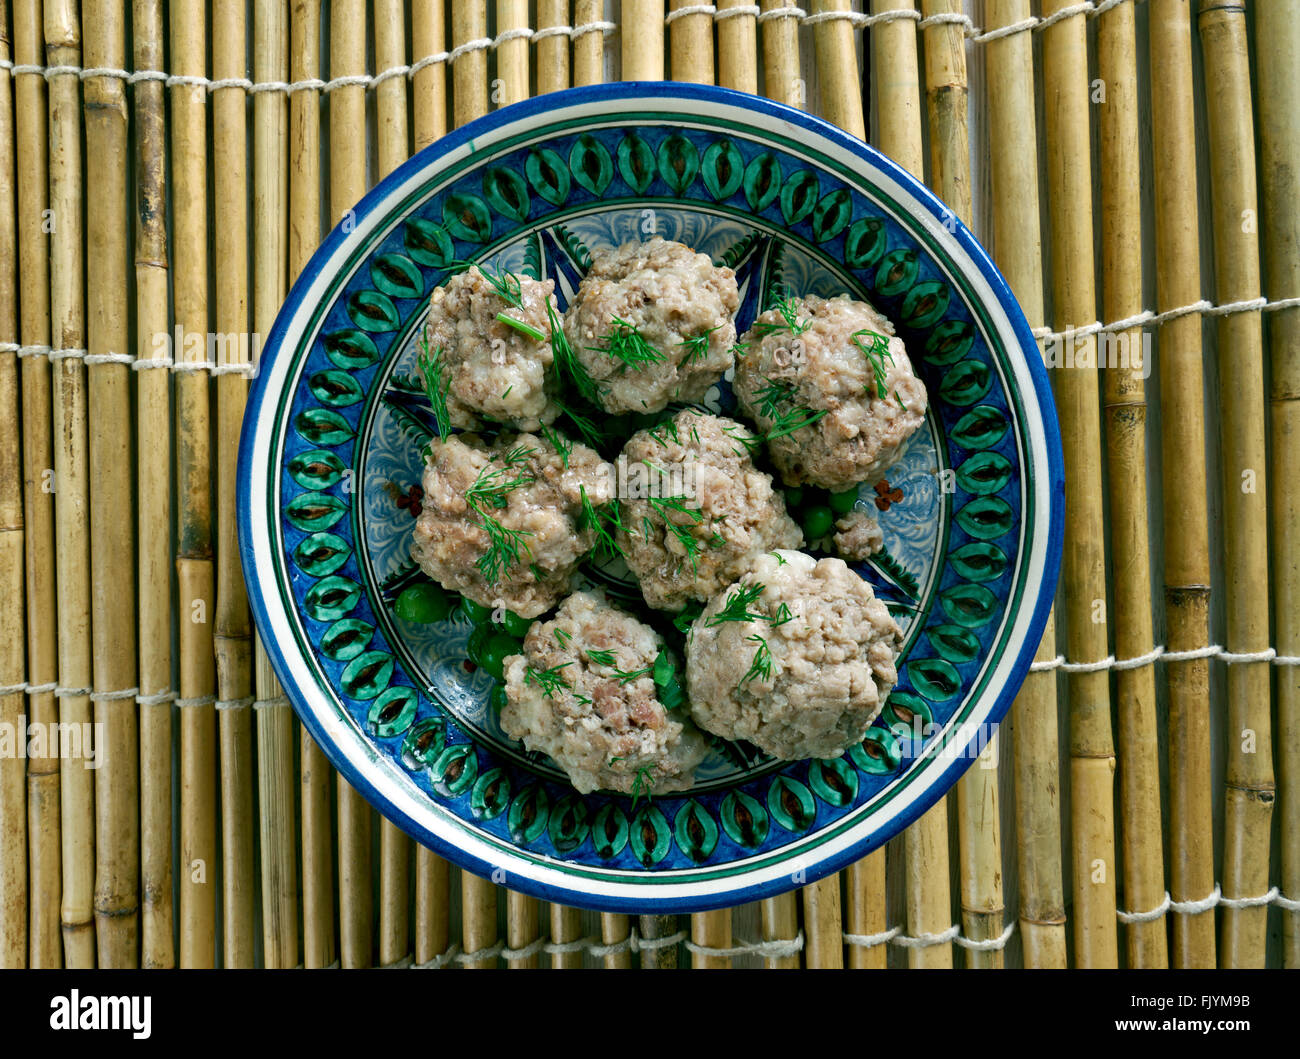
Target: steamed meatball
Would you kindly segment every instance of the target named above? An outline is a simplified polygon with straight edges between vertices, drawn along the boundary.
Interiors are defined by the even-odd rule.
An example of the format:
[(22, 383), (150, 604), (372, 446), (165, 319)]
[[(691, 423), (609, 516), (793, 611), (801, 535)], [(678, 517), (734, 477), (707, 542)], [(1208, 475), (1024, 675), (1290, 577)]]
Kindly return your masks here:
[(742, 340), (733, 385), (739, 404), (768, 438), (769, 457), (786, 483), (793, 485), (809, 484), (838, 492), (864, 481), (875, 482), (904, 453), (907, 442), (924, 421), (928, 400), (924, 384), (914, 375), (901, 338), (895, 336), (892, 324), (868, 304), (842, 296), (830, 300), (808, 295), (762, 313)]
[(571, 576), (594, 542), (594, 531), (583, 518), (583, 494), (598, 509), (612, 497), (612, 467), (586, 446), (569, 442), (551, 432), (566, 448), (558, 452), (550, 440), (527, 434), (501, 436), (490, 446), (470, 434), (431, 439), (424, 476), (422, 510), (414, 529), (411, 554), (422, 569), (445, 588), (459, 592), (485, 607), (503, 606), (528, 619), (540, 615), (567, 592)]
[(680, 244), (656, 237), (645, 243), (631, 242), (596, 257), (578, 289), (565, 317), (564, 330), (579, 362), (595, 383), (599, 403), (610, 413), (659, 411), (671, 401), (698, 402), (732, 365), (735, 332), (733, 316), (740, 302), (733, 270), (715, 267), (709, 257)]
[(583, 794), (599, 789), (650, 796), (691, 787), (695, 768), (706, 755), (706, 740), (682, 709), (672, 713), (664, 706), (655, 676), (657, 659), (661, 671), (671, 674), (672, 659), (659, 633), (607, 602), (601, 593), (578, 592), (565, 600), (552, 620), (534, 623), (524, 640), (523, 654), (509, 657), (505, 663), (506, 701), (500, 716), (502, 729), (530, 750), (545, 753), (567, 773), (573, 786)]
[[(475, 266), (457, 274), (432, 293), (427, 321), (429, 351), (440, 354), (442, 379), (451, 426), (474, 429), (489, 421), (524, 430), (536, 430), (555, 419), (559, 408), (550, 400), (547, 378), (553, 358), (548, 303), (553, 306), (553, 279), (539, 282), (529, 277), (487, 271)], [(520, 322), (522, 328), (502, 321), (501, 316)]]
[(712, 600), (694, 624), (687, 644), (687, 681), (693, 716), (699, 726), (728, 740), (747, 740), (779, 759), (832, 758), (861, 741), (897, 680), (895, 660), (902, 643), (902, 632), (869, 585), (837, 558), (816, 559), (796, 551), (758, 557), (751, 571)]
[(876, 518), (867, 511), (856, 508), (838, 520), (834, 525), (837, 531), (832, 539), (837, 553), (845, 558), (859, 561), (879, 552), (883, 547), (883, 533)]
[(634, 435), (625, 446), (619, 468), (626, 481), (620, 508), (621, 531), (616, 536), (630, 570), (637, 578), (647, 605), (679, 612), (689, 600), (707, 601), (746, 571), (756, 556), (775, 549), (799, 547), (804, 542), (798, 525), (788, 516), (783, 495), (773, 488), (770, 475), (756, 468), (742, 440), (750, 437), (744, 427), (732, 420), (687, 408), (671, 420)]

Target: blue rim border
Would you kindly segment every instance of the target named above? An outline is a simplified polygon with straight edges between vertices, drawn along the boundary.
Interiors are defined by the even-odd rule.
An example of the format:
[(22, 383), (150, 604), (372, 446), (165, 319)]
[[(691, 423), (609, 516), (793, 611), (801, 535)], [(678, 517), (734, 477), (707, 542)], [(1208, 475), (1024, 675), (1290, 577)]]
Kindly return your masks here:
[[(431, 161), (490, 131), (556, 107), (578, 104), (603, 104), (616, 114), (620, 104), (631, 98), (689, 98), (746, 109), (758, 116), (785, 122), (825, 138), (881, 170), (906, 189), (941, 223), (945, 224), (993, 290), (1016, 335), (1043, 412), (1043, 430), (1050, 478), (1048, 532), (1044, 572), (1023, 644), (987, 721), (997, 726), (1006, 715), (1034, 659), (1055, 595), (1063, 544), (1064, 520), (1064, 473), (1063, 452), (1052, 390), (1032, 332), (1009, 286), (972, 232), (922, 183), (879, 151), (822, 119), (786, 105), (730, 89), (672, 82), (619, 82), (565, 90), (517, 103), (477, 119), (421, 150), (378, 183), (351, 210), (357, 221), (373, 213), (389, 192), (428, 166)], [(802, 884), (785, 880), (728, 889), (693, 900), (652, 898), (622, 899), (510, 876), (510, 885), (538, 898), (603, 911), (626, 913), (683, 913), (717, 909), (774, 896), (837, 872), (898, 835), (942, 798), (975, 759), (956, 754), (941, 774), (909, 808), (860, 843), (827, 858), (805, 872)], [(291, 679), (279, 642), (273, 637), (262, 640), (275, 671), (300, 720), (337, 770), (375, 808), (436, 853), (481, 877), (490, 877), (494, 866), (427, 832), (423, 826), (385, 802), (362, 772), (327, 740)], [(253, 506), (250, 502), (253, 430), (267, 398), (266, 371), (259, 369), (248, 394), (239, 450), (237, 477), (239, 551), (253, 617), (258, 628), (269, 626), (266, 603), (253, 556)], [(262, 347), (262, 366), (270, 365), (280, 353), (289, 319), (295, 315), (314, 276), (350, 235), (337, 224), (311, 257), (290, 290)]]

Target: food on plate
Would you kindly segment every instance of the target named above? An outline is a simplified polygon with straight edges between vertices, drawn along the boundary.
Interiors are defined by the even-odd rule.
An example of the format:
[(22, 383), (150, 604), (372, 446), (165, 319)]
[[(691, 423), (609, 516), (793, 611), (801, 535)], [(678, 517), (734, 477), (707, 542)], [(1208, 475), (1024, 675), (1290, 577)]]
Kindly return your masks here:
[(837, 757), (862, 739), (898, 679), (895, 664), (903, 635), (883, 602), (875, 598), (872, 588), (839, 558), (817, 559), (796, 551), (779, 551), (757, 558), (749, 572), (713, 598), (693, 625), (687, 643), (686, 676), (692, 716), (701, 728), (729, 740), (747, 740), (774, 757), (790, 760)]
[(473, 429), (487, 421), (534, 432), (555, 419), (559, 410), (550, 397), (555, 387), (549, 370), (552, 364), (551, 321), (559, 318), (554, 312), (553, 280), (541, 281), (475, 265), (456, 274), (431, 294), (426, 335), (428, 345), (421, 366), (426, 375), (434, 374), (429, 387), (443, 392), (450, 426)]
[(620, 477), (629, 485), (620, 504), (619, 547), (649, 606), (679, 612), (689, 600), (706, 601), (742, 575), (756, 556), (775, 549), (800, 547), (804, 538), (788, 513), (783, 495), (773, 488), (771, 476), (755, 466), (745, 443), (750, 433), (736, 421), (688, 408), (653, 428), (638, 432), (625, 444), (620, 463)]
[(673, 657), (659, 633), (594, 592), (576, 592), (563, 602), (553, 619), (532, 624), (523, 642), (523, 653), (505, 659), (505, 699), (499, 719), (503, 730), (530, 750), (543, 752), (567, 773), (573, 786), (583, 794), (599, 789), (644, 796), (687, 789), (693, 784), (695, 768), (706, 755), (707, 743), (684, 708)]
[(859, 561), (864, 560), (880, 551), (883, 546), (883, 533), (876, 518), (867, 511), (859, 509), (851, 511), (836, 521), (833, 542), (837, 553), (845, 558)]
[(564, 331), (572, 351), (594, 387), (593, 399), (607, 412), (656, 412), (672, 401), (699, 401), (733, 364), (734, 316), (739, 304), (737, 281), (731, 268), (716, 267), (709, 257), (679, 243), (656, 237), (645, 243), (632, 242), (595, 256), (565, 315)]
[(504, 607), (527, 619), (549, 610), (568, 590), (570, 578), (596, 539), (591, 514), (612, 498), (612, 468), (593, 451), (548, 429), (546, 436), (506, 433), (487, 443), (471, 433), (430, 440), (423, 480), (423, 499), (411, 546), (412, 557), (430, 578), (486, 607)]
[(741, 341), (733, 387), (742, 410), (758, 425), (774, 467), (789, 485), (809, 484), (839, 492), (864, 481), (874, 481), (905, 452), (908, 441), (924, 421), (927, 405), (926, 388), (913, 372), (902, 340), (894, 334), (893, 325), (870, 305), (844, 296), (828, 299), (812, 295), (784, 300), (761, 314)]

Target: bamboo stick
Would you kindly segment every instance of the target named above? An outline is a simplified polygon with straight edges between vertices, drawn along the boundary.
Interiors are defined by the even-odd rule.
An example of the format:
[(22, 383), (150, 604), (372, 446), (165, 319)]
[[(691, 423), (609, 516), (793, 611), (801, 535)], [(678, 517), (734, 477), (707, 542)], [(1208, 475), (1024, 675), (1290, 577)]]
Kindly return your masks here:
[[(453, 123), (458, 127), (487, 112), (489, 103), (487, 77), (487, 47), (475, 47), (462, 53), (451, 63), (453, 87)], [(472, 0), (472, 2), (453, 3), (451, 8), (452, 47), (458, 48), (487, 39), (487, 15), (486, 0)]]
[[(815, 24), (813, 31), (822, 116), (854, 136), (865, 139), (866, 133), (853, 27), (847, 19), (833, 19)], [(813, 0), (809, 7), (810, 13), (816, 15), (853, 11), (851, 0)]]
[[(644, 915), (638, 917), (638, 931), (644, 941), (653, 941), (672, 937), (678, 932), (677, 916), (672, 914)], [(640, 968), (645, 969), (677, 969), (679, 965), (677, 944), (665, 945), (661, 947), (651, 947), (643, 944), (640, 953)]]
[[(58, 678), (53, 492), (46, 479), (53, 465), (50, 361), (44, 356), (27, 356), (21, 360), (23, 513), (25, 540), (27, 620), (26, 631), (26, 678), (29, 685), (48, 690), (28, 693), (27, 710), (30, 721), (46, 727), (58, 721), (58, 705), (52, 689)], [(45, 222), (48, 199), (48, 153), (46, 88), (43, 76), (20, 76), (12, 87), (16, 99), (15, 154), (24, 161), (17, 173), (17, 207), (16, 244), (19, 296), (2, 298), (20, 310), (19, 339), (25, 345), (47, 346), (50, 340), (49, 251)], [(63, 961), (60, 919), (62, 875), (59, 756), (51, 748), (47, 757), (29, 759), (27, 785), (30, 880), (29, 891), (28, 961), (31, 967), (59, 967)], [(20, 64), (39, 65), (43, 58), (43, 35), (39, 0), (19, 0), (13, 7), (13, 59)]]
[[(340, 932), (340, 957), (343, 967), (368, 966), (372, 960), (371, 934), (373, 912), (371, 870), (372, 809), (341, 776), (337, 784)], [(360, 85), (348, 85), (331, 92), (329, 100), (331, 160), (330, 171), (330, 211), (337, 224), (363, 196), (366, 188), (366, 163), (363, 143), (355, 132), (365, 127), (365, 88)], [(332, 77), (364, 74), (366, 45), (364, 0), (341, 0), (331, 6), (330, 45), (330, 73)]]
[[(209, 332), (207, 170), (207, 92), (201, 85), (176, 85), (169, 89), (171, 105), (174, 269), (172, 279), (177, 341), (171, 352), (179, 370), (174, 389), (177, 480), (177, 548), (180, 764), (179, 965), (206, 969), (215, 966), (216, 853), (215, 663), (211, 621), (214, 586), (211, 537), (209, 373), (186, 365), (206, 361), (206, 336)], [(174, 74), (189, 77), (205, 75), (206, 33), (202, 0), (171, 0), (169, 10), (171, 32), (170, 61)]]
[[(9, 603), (0, 615), (0, 685), (17, 689), (0, 694), (0, 720), (15, 740), (26, 740), (24, 677), (25, 578), (22, 461), (19, 440), (18, 376), (16, 351), (0, 352), (0, 418), (13, 426), (0, 441), (0, 584)], [(0, 968), (18, 968), (28, 965), (28, 878), (26, 764), (16, 750), (0, 759)], [(0, 343), (16, 345), (19, 337), (17, 314), (17, 237), (15, 225), (14, 126), (13, 96), (9, 68), (0, 68)], [(10, 61), (8, 5), (0, 0), (0, 60)]]
[[(88, 695), (68, 693), (89, 687), (92, 677), (90, 646), (90, 576), (85, 368), (78, 356), (60, 358), (53, 370), (53, 410), (56, 578), (59, 682), (65, 691), (58, 701), (60, 723), (85, 733), (93, 721)], [(79, 81), (74, 74), (62, 74), (49, 80), (49, 217), (53, 222), (49, 262), (51, 345), (56, 350), (82, 349), (85, 343), (82, 201), (81, 100)], [(70, 968), (94, 967), (96, 960), (94, 917), (95, 855), (94, 771), (84, 767), (85, 761), (65, 753), (60, 763), (62, 886), (61, 917), (65, 965)], [(43, 16), (47, 66), (81, 66), (80, 25), (70, 0), (46, 0)]]
[[(450, 943), (450, 871), (447, 862), (422, 845), (417, 845), (415, 871), (415, 962), (424, 965), (447, 950)], [(414, 76), (414, 141), (417, 149), (434, 142), (447, 132), (446, 79), (445, 64), (440, 63), (423, 68)], [(420, 57), (440, 53), (446, 44), (442, 0), (422, 0), (415, 5), (412, 17), (412, 36), (413, 54)]]
[[(1223, 522), (1227, 596), (1225, 604), (1227, 650), (1240, 653), (1264, 651), (1269, 645), (1268, 558), (1265, 415), (1262, 334), (1258, 312), (1221, 316), (1218, 326), (1221, 461), (1223, 477)], [(1213, 215), (1217, 298), (1220, 303), (1258, 298), (1260, 290), (1255, 153), (1245, 7), (1201, 0), (1198, 23), (1205, 69)], [(1272, 806), (1275, 794), (1272, 760), (1269, 665), (1266, 661), (1232, 664), (1227, 673), (1228, 709), (1222, 892), (1229, 899), (1258, 897), (1268, 891)], [(1221, 921), (1221, 963), (1231, 967), (1264, 965), (1268, 906), (1224, 909)]]
[(844, 948), (838, 876), (832, 875), (804, 887), (802, 891), (806, 939), (805, 966), (811, 969), (816, 968), (841, 969), (844, 965)]
[(492, 101), (495, 106), (505, 106), (528, 98), (530, 89), (529, 62), (530, 41), (527, 36), (505, 36), (515, 31), (527, 31), (529, 27), (528, 0), (496, 0), (496, 29), (500, 42), (496, 47), (496, 79), (493, 84)]
[[(539, 940), (539, 903), (536, 899), (507, 889), (506, 895), (507, 931), (507, 945), (517, 951)], [(529, 956), (507, 959), (507, 966), (513, 969), (527, 969), (540, 967), (539, 955), (534, 954)]]
[[(1015, 783), (1020, 935), (1026, 968), (1064, 968), (1067, 964), (1061, 834), (1059, 753), (1057, 734), (1057, 678), (1053, 671), (1028, 673), (1013, 708), (1011, 734)], [(1044, 325), (1043, 284), (1038, 183), (1038, 168), (1032, 40), (1027, 33), (1016, 33), (989, 42), (986, 62), (993, 213), (993, 247), (998, 266), (1013, 290), (1031, 328)], [(989, 0), (984, 15), (989, 30), (1019, 23), (1030, 16), (1030, 0)], [(1056, 657), (1055, 620), (1050, 616), (1035, 658), (1045, 662)]]
[[(761, 29), (764, 79), (764, 93), (768, 98), (802, 109), (807, 105), (806, 84), (800, 75), (798, 6), (791, 0), (763, 0), (761, 10), (765, 18)], [(776, 11), (787, 11), (787, 15), (780, 17), (775, 16)]]
[(717, 0), (718, 67), (718, 83), (725, 87), (752, 94), (758, 92), (757, 41), (757, 22), (748, 0)]
[[(569, 55), (569, 36), (567, 32), (548, 35), (536, 40), (537, 60), (537, 91), (539, 95), (564, 89), (569, 87), (570, 64)], [(554, 28), (568, 28), (569, 0), (538, 0), (537, 13), (538, 32)]]
[[(414, 127), (414, 146), (417, 151), (427, 146), (447, 131), (446, 62), (441, 61), (420, 67), (415, 73), (412, 80)], [(412, 53), (416, 63), (428, 57), (442, 54), (446, 45), (445, 13), (442, 0), (416, 0), (412, 7)]]
[[(1164, 516), (1165, 618), (1169, 651), (1193, 651), (1209, 643), (1210, 556), (1208, 539), (1207, 470), (1201, 315), (1187, 314), (1161, 324), (1158, 334)], [(1197, 199), (1196, 124), (1192, 77), (1192, 48), (1189, 0), (1151, 0), (1149, 16), (1157, 306), (1161, 311), (1196, 303), (1201, 297)], [(1214, 884), (1209, 661), (1199, 658), (1165, 665), (1169, 696), (1170, 893), (1175, 902), (1198, 901), (1212, 894)], [(1215, 967), (1215, 917), (1212, 909), (1201, 913), (1174, 913), (1172, 927), (1174, 967)]]
[[(462, 947), (467, 956), (495, 946), (498, 940), (497, 915), (497, 887), (463, 869), (460, 873), (461, 879)], [(487, 956), (476, 960), (464, 962), (464, 967), (471, 969), (491, 969), (497, 966), (496, 956)]]
[[(760, 912), (764, 940), (794, 940), (798, 934), (798, 917), (797, 906), (793, 893), (776, 898), (761, 901)], [(787, 956), (772, 956), (764, 958), (764, 966), (769, 969), (796, 969), (800, 966), (799, 955), (795, 953)], [(852, 903), (854, 890), (850, 889), (850, 901)]]
[[(602, 83), (604, 79), (605, 30), (597, 25), (604, 20), (604, 0), (573, 0), (573, 85), (578, 86)], [(584, 27), (598, 26), (592, 30)]]
[[(713, 51), (713, 18), (708, 12), (698, 11), (673, 18), (668, 26), (671, 76), (674, 81), (712, 84), (714, 64)], [(692, 0), (669, 0), (670, 14), (686, 8), (700, 7)]]
[[(330, 768), (319, 748), (304, 727), (299, 729), (300, 762), (299, 769), (301, 828), (303, 955), (305, 967), (326, 967), (334, 961), (332, 817), (330, 809)], [(320, 241), (320, 137), (319, 92), (314, 89), (303, 89), (290, 96), (290, 156), (288, 262), (290, 279), (298, 277)], [(294, 82), (320, 78), (320, 5), (309, 0), (293, 0), (290, 11), (290, 78)]]
[[(1046, 111), (1048, 188), (1051, 212), (1054, 321), (1060, 331), (1095, 321), (1097, 310), (1092, 258), (1093, 234), (1089, 96), (1085, 19), (1078, 13), (1043, 30), (1044, 93), (1052, 103)], [(1117, 964), (1116, 883), (1113, 792), (1115, 767), (1108, 674), (1104, 671), (1069, 674), (1071, 710), (1071, 777), (1076, 963), (1084, 967), (1112, 967)], [(1065, 453), (1066, 527), (1062, 568), (1067, 616), (1067, 657), (1087, 663), (1107, 657), (1108, 649), (1101, 467), (1095, 455), (1102, 449), (1094, 336), (1071, 342), (1075, 366), (1056, 371), (1056, 393)], [(1045, 17), (1069, 6), (1068, 0), (1046, 0)]]
[[(248, 345), (247, 189), (246, 94), (242, 87), (226, 86), (212, 92), (215, 214), (216, 306), (217, 330), (225, 344), (214, 359), (224, 359), (215, 383), (217, 402), (216, 547), (217, 551), (216, 616), (213, 645), (217, 665), (218, 725), (220, 764), (222, 863), (222, 962), (225, 967), (251, 967), (254, 959), (255, 903), (252, 773), (253, 769), (251, 704), (253, 695), (251, 623), (239, 559), (236, 528), (236, 465), (247, 387), (246, 376), (224, 368), (251, 363)], [(212, 11), (214, 80), (246, 77), (245, 5), (239, 0), (215, 0)]]
[[(165, 366), (136, 372), (136, 423), (152, 425), (137, 432), (139, 627), (139, 685), (142, 702), (140, 721), (141, 920), (141, 965), (163, 969), (174, 966), (172, 888), (171, 627), (171, 451), (169, 370)], [(140, 81), (135, 88), (137, 149), (135, 271), (137, 298), (137, 359), (159, 356), (166, 358), (169, 317), (165, 171), (166, 167), (165, 88), (159, 80)], [(159, 0), (133, 0), (132, 34), (135, 70), (156, 70), (164, 68), (162, 6)]]
[[(1111, 538), (1115, 568), (1123, 573), (1115, 578), (1115, 656), (1129, 658), (1148, 654), (1154, 646), (1147, 494), (1146, 403), (1141, 327), (1114, 337), (1121, 343), (1104, 365)], [(1098, 107), (1101, 149), (1103, 318), (1110, 321), (1137, 315), (1143, 308), (1136, 37), (1135, 14), (1131, 4), (1108, 10), (1098, 18), (1098, 71), (1105, 94)], [(1118, 671), (1116, 681), (1118, 714), (1125, 905), (1141, 912), (1159, 906), (1164, 896), (1163, 844), (1150, 839), (1162, 829), (1154, 666)], [(1129, 925), (1125, 933), (1127, 961), (1129, 967), (1167, 967), (1167, 926), (1163, 919)]]
[[(552, 941), (560, 944), (578, 941), (582, 938), (582, 919), (580, 910), (554, 903), (550, 908), (550, 933)], [(570, 952), (556, 952), (551, 954), (551, 967), (559, 969), (581, 968), (583, 964), (583, 953), (579, 950)]]
[[(876, 141), (893, 143), (910, 136), (912, 128), (918, 128), (922, 119), (920, 104), (916, 22), (907, 18), (879, 24), (871, 29), (872, 65), (875, 73), (873, 89), (875, 94)], [(873, 0), (871, 10), (876, 16), (895, 10), (913, 11), (917, 9), (913, 0)], [(989, 0), (989, 7), (993, 6), (995, 0)]]
[[(382, 967), (395, 964), (409, 955), (409, 921), (411, 840), (389, 820), (380, 818), (379, 962)], [(376, 89), (378, 166), (380, 179), (401, 164), (409, 156), (406, 87), (405, 78), (389, 78)], [(396, 0), (376, 0), (374, 5), (375, 61), (380, 70), (405, 64), (405, 24), (402, 4)], [(518, 40), (511, 43), (527, 46), (527, 40)]]
[[(601, 913), (601, 934), (603, 945), (613, 945), (628, 939), (630, 935), (630, 921), (628, 916), (619, 914)], [(632, 963), (630, 948), (603, 956), (603, 964), (606, 969), (631, 969)]]
[(664, 54), (665, 16), (664, 0), (622, 0), (620, 29), (621, 53), (621, 79), (625, 81), (662, 81), (665, 76)]
[[(946, 801), (939, 802), (903, 833), (906, 890), (905, 911), (908, 932), (916, 936), (942, 933), (951, 925)], [(890, 86), (890, 120), (882, 120), (875, 146), (920, 179), (924, 174), (922, 141), (920, 76), (914, 28), (912, 34), (888, 36), (874, 54), (878, 81)], [(849, 868), (848, 884), (854, 895), (851, 905), (858, 917), (849, 924), (852, 933), (874, 935), (886, 931), (886, 850), (882, 847)], [(952, 946), (948, 942), (908, 949), (910, 966), (952, 966)], [(884, 946), (853, 947), (850, 959), (854, 966), (884, 967), (888, 956)], [(818, 29), (825, 27), (848, 27), (846, 22), (836, 21), (819, 24)], [(823, 100), (828, 89), (823, 84)]]
[[(263, 965), (268, 968), (293, 968), (299, 960), (297, 854), (293, 761), (294, 725), (291, 711), (273, 671), (259, 635), (254, 640), (259, 830), (260, 842)], [(270, 331), (286, 290), (287, 243), (286, 228), (287, 184), (286, 149), (288, 101), (283, 93), (263, 91), (254, 97), (254, 230), (259, 234), (254, 244), (253, 318), (256, 341), (250, 341), (250, 353), (260, 353), (261, 337)], [(285, 0), (258, 0), (254, 7), (254, 78), (257, 82), (284, 81), (288, 76), (288, 18)]]
[[(1291, 5), (1257, 5), (1255, 17), (1264, 218), (1300, 217), (1300, 185), (1294, 163), (1300, 151), (1300, 84), (1294, 76), (1294, 58), (1300, 51), (1300, 11)], [(1300, 891), (1300, 669), (1279, 667), (1277, 689), (1281, 835), (1281, 891), (1291, 898)], [(1274, 539), (1275, 646), (1281, 656), (1300, 656), (1300, 494), (1289, 475), (1275, 473), (1271, 527)], [(1295, 307), (1271, 312), (1268, 318), (1272, 361), (1271, 416), (1274, 467), (1291, 468), (1300, 465), (1300, 310)], [(1270, 300), (1300, 298), (1300, 250), (1293, 225), (1266, 223), (1263, 233)], [(1281, 915), (1283, 964), (1288, 967), (1300, 967), (1300, 912), (1284, 910)]]
[[(959, 780), (956, 793), (963, 935), (972, 940), (985, 941), (998, 938), (1002, 933), (1004, 912), (998, 795), (997, 744), (994, 736), (982, 751), (982, 757)], [(965, 224), (972, 225), (969, 136), (967, 120), (968, 90), (964, 35), (961, 25), (941, 22), (924, 30), (927, 110), (930, 134), (931, 186)], [(967, 967), (998, 968), (1004, 964), (1001, 949), (986, 952), (967, 950)], [(926, 17), (961, 13), (961, 4), (952, 0), (926, 0), (921, 7)]]
[[(134, 686), (137, 680), (133, 527), (132, 518), (130, 369), (123, 363), (91, 363), (87, 370), (88, 390), (91, 563), (91, 611), (95, 724), (101, 725), (103, 761), (95, 782), (97, 832), (113, 838), (96, 846), (95, 914), (100, 967), (128, 967), (138, 962), (139, 819), (138, 814), (138, 736)], [(124, 83), (118, 78), (98, 76), (83, 80), (87, 171), (95, 173), (95, 192), (87, 200), (87, 254), (96, 266), (87, 273), (87, 355), (123, 354), (128, 347), (125, 305), (128, 288), (126, 234), (127, 121)], [(84, 59), (88, 68), (121, 68), (125, 61), (125, 11), (119, 0), (87, 0), (83, 8), (85, 31)]]
[[(713, 949), (727, 949), (732, 947), (732, 917), (731, 908), (691, 915), (691, 936), (693, 944)], [(691, 966), (695, 969), (729, 969), (732, 965), (731, 957), (692, 952), (691, 957)]]

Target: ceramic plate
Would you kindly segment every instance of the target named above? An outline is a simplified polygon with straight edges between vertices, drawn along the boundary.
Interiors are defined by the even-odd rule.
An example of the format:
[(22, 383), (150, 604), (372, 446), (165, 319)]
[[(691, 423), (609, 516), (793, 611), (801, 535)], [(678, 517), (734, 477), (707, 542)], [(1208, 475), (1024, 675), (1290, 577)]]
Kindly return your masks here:
[[(630, 912), (702, 910), (769, 896), (840, 869), (898, 832), (944, 794), (973, 759), (1009, 706), (1035, 652), (1057, 580), (1063, 503), (1062, 460), (1049, 389), (1032, 336), (1006, 285), (972, 235), (918, 182), (870, 148), (808, 114), (731, 91), (663, 83), (609, 85), (563, 92), (500, 110), (424, 150), (368, 194), (326, 240), (292, 290), (267, 341), (250, 397), (240, 456), (240, 541), (253, 609), (278, 675), (304, 723), (345, 778), (409, 834), (464, 867), (521, 891), (575, 905)], [(433, 425), (414, 362), (429, 295), (455, 260), (478, 260), (554, 281), (563, 308), (596, 249), (654, 234), (681, 241), (736, 269), (741, 295), (740, 332), (774, 290), (867, 298), (894, 320), (931, 395), (928, 423), (885, 481), (865, 485), (858, 503), (878, 513), (886, 548), (858, 567), (906, 630), (899, 685), (865, 740), (836, 761), (775, 762), (747, 747), (717, 741), (691, 792), (639, 801), (604, 793), (577, 795), (553, 764), (504, 737), (487, 702), (491, 678), (466, 663), (467, 623), (406, 624), (394, 615), (393, 599), (416, 575), (407, 547), (419, 501), (420, 450)], [(616, 570), (586, 570), (616, 598), (636, 591)], [(705, 398), (713, 410), (734, 407), (725, 380)]]

